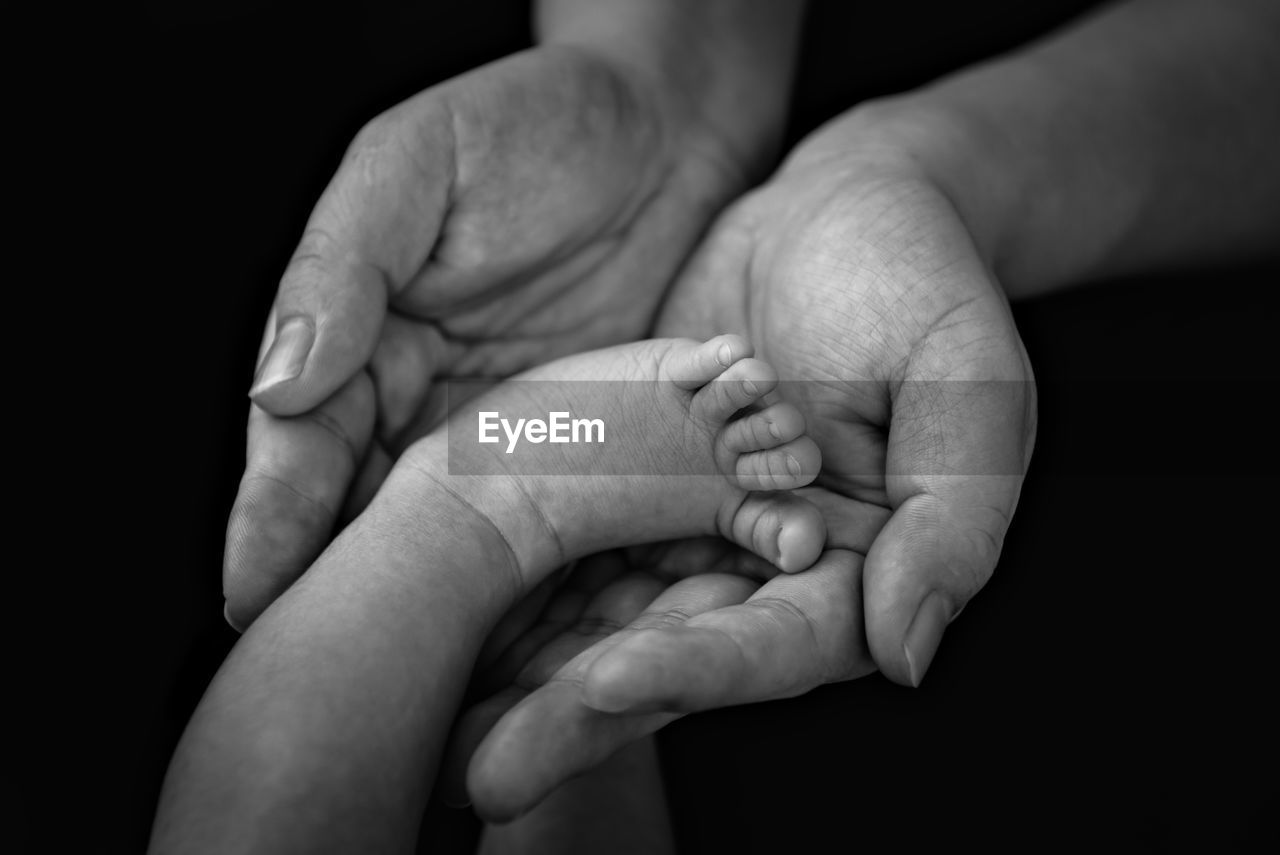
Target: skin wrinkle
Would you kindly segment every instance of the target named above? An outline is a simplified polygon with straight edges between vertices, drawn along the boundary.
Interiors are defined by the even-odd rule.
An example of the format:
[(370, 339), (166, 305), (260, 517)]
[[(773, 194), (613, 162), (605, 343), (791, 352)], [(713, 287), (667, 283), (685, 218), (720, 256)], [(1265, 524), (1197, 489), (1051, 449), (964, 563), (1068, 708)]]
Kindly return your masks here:
[(339, 444), (344, 448), (353, 467), (358, 467), (363, 456), (359, 451), (356, 444), (347, 431), (343, 429), (340, 421), (322, 408), (318, 408), (307, 414), (306, 419), (324, 430), (338, 440)]
[(595, 616), (591, 617), (581, 617), (571, 626), (565, 630), (575, 635), (604, 637), (625, 627), (626, 623), (604, 616)]
[[(518, 556), (505, 532), (485, 514), (419, 463), (409, 455), (404, 461), (404, 465), (424, 478), (442, 492), (453, 497), (458, 502), (472, 511), (475, 517), (485, 526), (493, 530), (503, 544), (506, 555), (510, 589), (514, 600), (525, 590), (527, 577)], [(554, 531), (547, 525), (561, 556), (563, 556), (563, 547)], [(539, 509), (538, 517), (546, 525), (546, 520)], [(529, 497), (524, 494), (527, 503)]]
[[(788, 599), (771, 596), (754, 597), (746, 603), (770, 613), (775, 613), (773, 619), (783, 625), (798, 620), (805, 628), (810, 647), (818, 659), (820, 672), (824, 674), (831, 672), (828, 653), (820, 642), (818, 629), (805, 609)], [(807, 677), (801, 678), (798, 670), (796, 683), (805, 685), (806, 691), (812, 680)]]
[[(404, 435), (413, 427), (430, 392), (429, 386), (407, 400), (398, 400), (405, 392), (396, 385), (395, 361), (391, 359), (381, 360), (376, 358), (371, 360), (366, 370), (374, 389), (374, 399), (376, 403), (375, 421), (368, 454), (372, 456), (377, 449), (390, 461), (396, 458), (391, 449), (402, 449), (413, 441)], [(438, 362), (432, 365), (433, 371), (438, 367)], [(363, 464), (363, 459), (357, 465)]]
[[(676, 169), (676, 164), (672, 161), (666, 165), (664, 174), (649, 193), (641, 197), (638, 210), (626, 218), (623, 229), (614, 236), (609, 238), (610, 250), (600, 254), (590, 268), (566, 279), (562, 292), (570, 291), (597, 271), (616, 261), (617, 253), (630, 246), (626, 243), (633, 231), (640, 226), (642, 220), (657, 213), (652, 206), (663, 194)], [(516, 339), (494, 335), (491, 322), (486, 322), (484, 339), (487, 344), (510, 343)], [(469, 337), (450, 329), (450, 339), (466, 342)], [(580, 255), (598, 248), (598, 242), (585, 245), (576, 252)], [(591, 322), (607, 325), (610, 321), (604, 316), (599, 316)], [(539, 336), (529, 333), (522, 340), (537, 341)], [(673, 260), (672, 270), (682, 261), (683, 257)], [(459, 318), (455, 315), (452, 326), (457, 326)], [(693, 248), (691, 243), (685, 253), (686, 257)], [(476, 308), (483, 310), (487, 308), (482, 304)], [(553, 318), (552, 323), (560, 323)]]
[[(690, 619), (691, 615), (682, 609), (674, 607), (658, 612), (645, 611), (628, 623), (612, 618), (603, 617), (589, 618), (580, 617), (560, 628), (555, 637), (571, 634), (584, 639), (595, 638), (598, 642), (615, 636), (619, 641), (624, 637), (647, 629), (678, 625)], [(581, 686), (581, 678), (554, 680), (555, 673), (563, 666), (555, 662), (544, 662), (540, 654), (553, 642), (549, 642), (534, 650), (515, 682), (522, 689), (532, 692), (549, 682), (573, 683)], [(586, 644), (581, 650), (589, 649), (594, 645)]]
[(292, 256), (283, 276), (284, 281), (291, 279), (290, 274), (297, 270), (306, 271), (309, 267), (318, 268), (317, 272), (321, 273), (335, 261), (334, 254), (331, 248), (339, 245), (338, 241), (322, 226), (308, 224), (300, 238), (298, 248)]
[[(426, 179), (422, 186), (432, 186), (438, 178), (437, 171), (423, 166), (418, 155), (406, 145), (403, 121), (397, 115), (402, 109), (402, 104), (370, 120), (357, 134), (348, 149), (347, 158), (352, 169), (360, 169), (361, 180), (358, 186), (366, 193), (372, 189), (379, 200), (395, 198), (394, 194), (385, 191), (386, 179), (387, 163), (399, 164), (406, 163)], [(386, 288), (387, 302), (393, 302), (412, 279), (411, 269), (426, 263), (440, 238), (440, 233), (426, 250), (413, 253), (409, 258), (398, 259), (397, 271), (393, 271), (359, 253), (354, 253), (359, 264), (374, 269)], [(439, 207), (447, 212), (449, 195), (453, 187), (454, 144), (450, 137), (448, 159), (450, 166), (444, 205), (431, 205), (429, 211), (417, 210), (416, 214), (433, 214)], [(356, 219), (360, 215), (348, 208), (345, 213), (349, 219)], [(391, 145), (397, 149), (391, 156), (383, 156)], [(415, 246), (417, 242), (401, 241), (401, 245)], [(375, 258), (383, 253), (379, 251), (371, 253)], [(358, 225), (354, 233), (363, 234)], [(423, 256), (421, 261), (414, 260), (417, 255)]]
[[(721, 627), (713, 624), (709, 625), (700, 624), (690, 629), (695, 629), (699, 632), (707, 632), (720, 637), (728, 641), (730, 648), (736, 655), (735, 664), (725, 668), (723, 672), (744, 675), (748, 672), (750, 658), (738, 638)], [(691, 711), (688, 709), (683, 709), (684, 705), (677, 702), (670, 711)], [(701, 707), (701, 703), (692, 705), (693, 708)], [(738, 682), (735, 680), (724, 680), (728, 683)]]
[[(686, 623), (694, 617), (693, 613), (678, 607), (670, 607), (657, 612), (649, 611), (642, 612), (636, 622), (642, 624), (644, 628), (662, 628), (670, 626), (678, 626)], [(638, 628), (631, 631), (638, 631)]]
[[(490, 302), (494, 292), (503, 292), (519, 286), (538, 293), (538, 304), (553, 302), (578, 289), (586, 282), (617, 261), (619, 251), (626, 246), (625, 235), (603, 235), (563, 254), (549, 253), (543, 263), (528, 266), (518, 274), (491, 281), (489, 286), (470, 300), (460, 300), (447, 313), (439, 313), (434, 316), (452, 341), (468, 346), (485, 345), (492, 347), (521, 341), (538, 342), (559, 331), (563, 322), (559, 317), (546, 316), (547, 328), (542, 330), (525, 329), (520, 335), (512, 335), (506, 328), (527, 317), (529, 307), (513, 301), (506, 317), (492, 317), (493, 307)], [(605, 326), (614, 322), (612, 318), (591, 318), (587, 323)], [(575, 263), (581, 263), (584, 258), (588, 263), (579, 269), (574, 268)], [(473, 320), (467, 316), (473, 309), (479, 317)]]
[[(976, 533), (978, 541), (983, 544), (976, 549), (981, 563), (989, 563), (994, 571), (998, 557), (1001, 553), (1004, 536), (1012, 522), (1010, 514), (992, 505), (984, 505), (980, 508), (986, 510), (998, 517), (999, 525), (995, 530), (1002, 533), (999, 537), (993, 534), (990, 529), (979, 526), (971, 526), (969, 532), (971, 540)], [(968, 594), (976, 593), (977, 588), (969, 590)]]
[(330, 519), (336, 518), (336, 513), (327, 504), (316, 498), (305, 493), (295, 485), (288, 482), (276, 476), (258, 472), (245, 474), (242, 483), (249, 483), (266, 482), (273, 483), (283, 488), (288, 492), (303, 500), (308, 504), (318, 508)]
[[(981, 532), (982, 537), (975, 540), (976, 527), (967, 527), (964, 532), (964, 537), (974, 551), (976, 558), (970, 559), (955, 553), (942, 560), (941, 565), (958, 587), (959, 601), (967, 603), (972, 597), (986, 585), (995, 571), (995, 560), (1001, 550), (989, 533)], [(948, 598), (953, 604), (957, 598), (949, 595)], [(984, 538), (989, 542), (979, 543)]]
[[(602, 233), (594, 233), (578, 240), (568, 253), (551, 253), (541, 266), (545, 269), (551, 269), (583, 251), (596, 251), (601, 240), (611, 240), (614, 230), (621, 228), (618, 234), (623, 237), (635, 224), (641, 211), (663, 190), (664, 179), (660, 175), (657, 179), (647, 178), (632, 185), (641, 192), (633, 191), (634, 202), (617, 207), (613, 219), (623, 226), (611, 226)], [(468, 138), (465, 119), (461, 118), (463, 112), (455, 108), (450, 110), (455, 122), (455, 146), (469, 151), (472, 147), (459, 141)], [(597, 266), (609, 263), (612, 259), (612, 250), (594, 261), (591, 268), (566, 281), (564, 288), (572, 288), (578, 281), (592, 273)], [(447, 266), (458, 267), (457, 260), (450, 261), (446, 254), (436, 252), (434, 260)], [(628, 126), (636, 124), (632, 118), (615, 118), (610, 120), (611, 125)], [(492, 289), (502, 290), (505, 286), (498, 282), (477, 299), (482, 308), (484, 299)], [(466, 310), (466, 304), (460, 304), (451, 311), (456, 325), (459, 313)], [(672, 167), (669, 156), (662, 155), (662, 168), (669, 174)], [(615, 111), (617, 116), (642, 115), (637, 109)], [(455, 205), (450, 204), (450, 212), (456, 216), (446, 217), (446, 231), (449, 224), (457, 220)], [(610, 82), (616, 92), (629, 92), (631, 87)], [(592, 61), (608, 69), (611, 82), (616, 73), (611, 68), (593, 57)], [(608, 99), (611, 103), (619, 101), (619, 96), (615, 94)], [(424, 269), (414, 276), (419, 279), (428, 273)], [(572, 55), (583, 56), (583, 51), (570, 51)], [(527, 277), (527, 268), (520, 276)], [(485, 339), (494, 339), (491, 333)], [(462, 180), (464, 186), (470, 182)]]

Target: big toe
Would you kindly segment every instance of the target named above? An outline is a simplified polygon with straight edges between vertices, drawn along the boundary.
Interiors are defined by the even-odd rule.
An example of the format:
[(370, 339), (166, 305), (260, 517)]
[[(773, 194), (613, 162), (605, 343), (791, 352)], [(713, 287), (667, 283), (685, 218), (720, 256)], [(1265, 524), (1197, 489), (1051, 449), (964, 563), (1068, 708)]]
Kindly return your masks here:
[(825, 523), (820, 511), (814, 504), (792, 493), (754, 493), (749, 495), (736, 510), (722, 533), (732, 541), (767, 560), (786, 573), (798, 572), (811, 566), (821, 555), (826, 539)]

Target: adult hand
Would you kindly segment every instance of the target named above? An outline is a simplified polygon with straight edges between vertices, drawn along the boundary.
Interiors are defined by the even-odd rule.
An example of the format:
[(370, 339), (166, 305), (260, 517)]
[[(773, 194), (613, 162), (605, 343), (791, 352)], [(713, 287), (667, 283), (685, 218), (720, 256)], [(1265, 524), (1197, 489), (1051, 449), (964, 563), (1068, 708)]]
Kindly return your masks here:
[(470, 761), (467, 789), (483, 817), (502, 821), (529, 809), (562, 780), (595, 764), (622, 744), (690, 711), (799, 694), (820, 684), (880, 670), (896, 683), (919, 685), (948, 624), (992, 574), (1035, 438), (1035, 401), (1031, 370), (1000, 288), (951, 201), (909, 150), (856, 111), (808, 138), (771, 182), (738, 202), (721, 218), (664, 306), (657, 330), (664, 335), (746, 334), (786, 381), (783, 392), (805, 411), (825, 461), (818, 487), (807, 491), (828, 517), (829, 549), (813, 569), (756, 585), (730, 584), (722, 574), (681, 580), (639, 611), (636, 622), (583, 651), (562, 643), (537, 656), (512, 688), (474, 709), (459, 728), (455, 756), (464, 757), (487, 730)]
[(702, 125), (682, 93), (603, 53), (564, 44), (535, 48), (427, 90), (372, 121), (358, 136), (316, 208), (279, 288), (251, 397), (247, 463), (228, 527), (224, 577), (228, 620), (244, 627), (299, 575), (326, 543), (345, 500), (356, 508), (374, 492), (401, 446), (407, 424), (443, 407), (440, 380), (453, 376), (500, 378), (563, 354), (637, 338), (650, 328), (664, 290), (711, 216), (746, 183), (741, 152), (722, 143), (723, 130)]

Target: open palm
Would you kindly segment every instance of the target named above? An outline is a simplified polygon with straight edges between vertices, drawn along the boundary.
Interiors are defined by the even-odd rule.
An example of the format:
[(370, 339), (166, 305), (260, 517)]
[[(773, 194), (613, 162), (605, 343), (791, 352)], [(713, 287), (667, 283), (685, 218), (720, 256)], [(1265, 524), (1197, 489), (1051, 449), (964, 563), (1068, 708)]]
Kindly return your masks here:
[(298, 575), (327, 541), (344, 501), (357, 505), (374, 490), (405, 441), (405, 429), (443, 406), (440, 380), (453, 376), (502, 378), (560, 355), (638, 338), (650, 327), (665, 288), (711, 217), (745, 181), (725, 151), (634, 73), (589, 51), (561, 46), (532, 49), (430, 89), (376, 118), (359, 135), (315, 210), (279, 289), (251, 413), (248, 463), (229, 527), (224, 582), (230, 618), (246, 625)]

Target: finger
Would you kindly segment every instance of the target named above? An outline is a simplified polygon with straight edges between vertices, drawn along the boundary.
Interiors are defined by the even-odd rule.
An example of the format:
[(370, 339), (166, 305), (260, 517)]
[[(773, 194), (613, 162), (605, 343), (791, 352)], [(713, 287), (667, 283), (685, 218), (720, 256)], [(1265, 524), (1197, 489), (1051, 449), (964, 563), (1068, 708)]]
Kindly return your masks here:
[(242, 631), (297, 578), (328, 543), (339, 509), (358, 465), (368, 448), (372, 427), (372, 383), (362, 372), (324, 403), (302, 417), (278, 418), (253, 405), (250, 412), (246, 466), (228, 522), (223, 570), (223, 585), (228, 623)]
[[(606, 716), (581, 704), (577, 683), (554, 682), (531, 694), (509, 711), (476, 749), (467, 778), (467, 789), (477, 813), (486, 822), (501, 823), (511, 821), (532, 809), (564, 781), (594, 768), (623, 746), (652, 733), (680, 716), (666, 713), (634, 716)], [(520, 756), (519, 765), (505, 765), (514, 756)]]
[[(489, 684), (492, 694), (472, 706), (460, 717), (450, 736), (440, 777), (440, 794), (445, 803), (458, 806), (469, 802), (466, 792), (466, 770), (476, 748), (507, 711), (531, 692), (556, 676), (556, 672), (597, 642), (626, 625), (663, 590), (661, 581), (643, 573), (620, 573), (618, 553), (606, 553), (583, 560), (589, 572), (558, 592), (535, 626), (507, 645), (496, 663), (489, 668), (482, 684)], [(596, 587), (601, 579), (609, 579), (602, 587)]]
[(823, 683), (852, 678), (875, 670), (862, 633), (861, 575), (862, 557), (846, 550), (828, 550), (812, 568), (799, 575), (779, 575), (763, 585), (746, 603), (701, 614), (682, 624), (633, 634), (599, 657), (585, 674), (582, 691), (584, 704), (606, 713), (686, 712), (797, 695)]
[(580, 701), (579, 677), (597, 656), (631, 633), (658, 626), (668, 626), (708, 610), (741, 601), (754, 589), (755, 583), (743, 577), (712, 574), (685, 579), (667, 589), (623, 630), (608, 635), (586, 648), (552, 675), (550, 680), (510, 709), (496, 724), (473, 755), (468, 776), (468, 788), (479, 814), (488, 821), (505, 822), (533, 808), (562, 782), (599, 764), (621, 747), (656, 730), (679, 716), (671, 714), (613, 716), (591, 709)]
[(454, 357), (439, 329), (433, 324), (388, 313), (384, 321), (369, 367), (377, 389), (378, 440), (395, 453), (443, 420), (453, 396), (435, 382), (438, 373), (448, 367)]
[(394, 466), (395, 461), (385, 448), (374, 439), (369, 444), (361, 464), (347, 493), (338, 521), (340, 526), (348, 524), (361, 514), (372, 500)]
[(735, 574), (763, 581), (777, 574), (778, 568), (765, 559), (718, 536), (707, 536), (628, 548), (625, 553), (634, 565), (669, 581), (709, 573)]
[(453, 167), (453, 150), (447, 122), (405, 122), (402, 108), (375, 119), (358, 135), (312, 213), (298, 247), (282, 278), (274, 305), (276, 320), (273, 339), (257, 370), (250, 395), (259, 406), (276, 415), (295, 415), (313, 408), (332, 395), (368, 363), (377, 344), (388, 301), (426, 261), (443, 219)]
[(512, 644), (525, 635), (541, 620), (548, 606), (557, 596), (558, 590), (573, 567), (572, 563), (546, 577), (503, 615), (486, 639), (476, 660), (476, 673), (484, 673), (500, 661)]
[[(486, 643), (490, 657), (477, 681), (480, 694), (487, 694), (516, 681), (535, 656), (540, 656), (550, 642), (580, 621), (589, 608), (599, 613), (601, 593), (613, 588), (626, 588), (634, 584), (626, 562), (618, 552), (609, 552), (589, 556), (571, 566), (567, 581), (561, 573), (559, 581), (553, 581), (550, 600), (536, 617), (536, 622), (517, 633), (511, 632), (514, 619), (510, 614), (494, 631)], [(632, 611), (616, 619), (626, 622), (634, 612), (638, 612), (658, 592), (651, 589)], [(612, 603), (615, 608), (623, 603), (615, 598)], [(487, 662), (482, 651), (481, 663)]]
[(894, 514), (869, 550), (864, 585), (868, 642), (874, 659), (888, 678), (904, 685), (918, 686), (932, 661), (947, 625), (992, 575), (1020, 490), (1034, 434), (1034, 388), (1028, 380), (963, 381), (959, 380), (908, 381), (896, 392), (889, 440), (887, 490)]
[(822, 514), (827, 528), (826, 548), (849, 550), (865, 556), (878, 535), (892, 514), (889, 509), (879, 505), (852, 499), (821, 487), (810, 487), (795, 491), (797, 495), (817, 506)]
[(520, 686), (510, 685), (470, 707), (456, 721), (449, 735), (437, 779), (436, 791), (440, 799), (449, 807), (460, 808), (472, 804), (467, 787), (467, 769), (476, 748), (507, 712), (529, 694), (528, 690)]
[[(587, 609), (595, 592), (569, 584), (553, 592), (550, 602), (546, 604), (532, 626), (527, 627), (513, 640), (505, 640), (512, 622), (520, 621), (520, 616), (507, 615), (487, 641), (477, 666), (479, 675), (473, 679), (481, 700), (469, 706), (458, 719), (450, 733), (436, 786), (441, 798), (448, 806), (461, 807), (470, 804), (466, 786), (467, 768), (475, 749), (495, 724), (512, 707), (530, 693), (530, 687), (518, 680), (526, 665), (544, 648), (573, 625)], [(582, 645), (587, 647), (592, 641), (586, 634), (579, 634)], [(514, 611), (522, 611), (525, 600)], [(541, 584), (553, 582), (554, 575)], [(595, 556), (585, 560), (591, 563)]]

